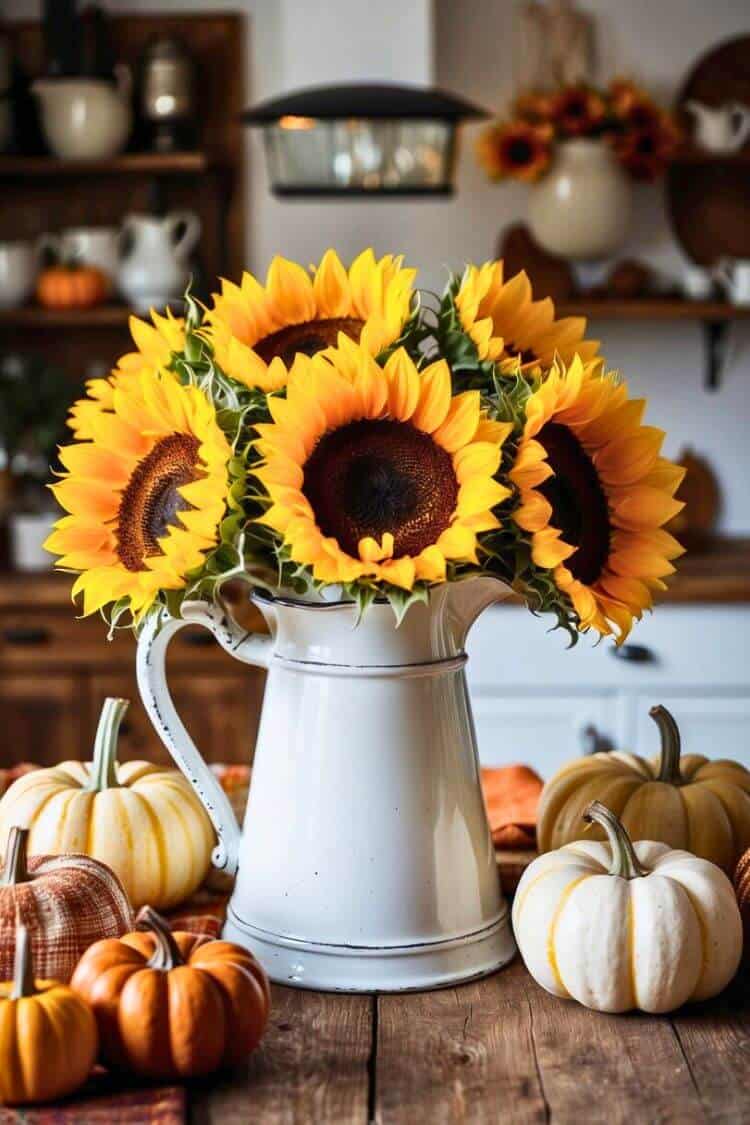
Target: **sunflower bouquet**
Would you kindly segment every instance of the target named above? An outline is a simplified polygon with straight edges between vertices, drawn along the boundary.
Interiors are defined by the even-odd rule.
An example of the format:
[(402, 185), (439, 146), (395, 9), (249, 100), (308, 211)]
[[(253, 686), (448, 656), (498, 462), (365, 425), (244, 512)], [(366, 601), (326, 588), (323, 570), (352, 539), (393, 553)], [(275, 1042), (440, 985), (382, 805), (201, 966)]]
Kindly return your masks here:
[(331, 249), (309, 270), (278, 257), (272, 262), (264, 285), (246, 272), (239, 285), (225, 281), (206, 309), (188, 296), (184, 320), (168, 315), (130, 321), (135, 347), (106, 378), (90, 381), (69, 415), (75, 441), (59, 450), (63, 471), (51, 488), (65, 512), (46, 544), (60, 568), (78, 574), (72, 590), (86, 615), (100, 611), (112, 625), (141, 624), (164, 607), (177, 616), (184, 598), (221, 599), (222, 586), (232, 578), (302, 599), (350, 598), (363, 614), (374, 599), (388, 599), (400, 619), (413, 601), (426, 601), (433, 585), (485, 573), (504, 579), (536, 612), (548, 612), (574, 637), (587, 629), (622, 641), (672, 571), (681, 546), (662, 528), (682, 506), (674, 497), (684, 471), (660, 456), (663, 432), (642, 424), (644, 406), (605, 365), (581, 318), (556, 319), (551, 300), (535, 300), (525, 273), (506, 279), (501, 261), (470, 267), (450, 279), (442, 298), (422, 297), (401, 258), (363, 252), (347, 270)]
[(626, 79), (614, 79), (605, 90), (583, 85), (565, 87), (553, 93), (529, 92), (518, 97), (513, 105), (511, 120), (493, 123), (480, 135), (477, 151), (478, 159), (492, 180), (512, 178), (531, 184), (541, 178), (549, 167), (556, 142), (584, 138), (604, 138), (613, 145), (617, 158), (634, 180), (652, 181), (660, 176), (678, 148), (680, 135), (672, 116), (658, 106), (652, 98), (636, 84)]

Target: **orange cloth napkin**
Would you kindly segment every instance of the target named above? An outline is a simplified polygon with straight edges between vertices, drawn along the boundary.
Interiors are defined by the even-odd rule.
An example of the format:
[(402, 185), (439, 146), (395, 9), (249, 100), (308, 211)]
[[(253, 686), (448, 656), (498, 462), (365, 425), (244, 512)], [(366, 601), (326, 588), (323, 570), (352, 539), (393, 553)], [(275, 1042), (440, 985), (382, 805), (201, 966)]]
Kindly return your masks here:
[(536, 848), (536, 818), (538, 801), (543, 785), (541, 778), (529, 767), (522, 765), (511, 765), (499, 768), (482, 768), (481, 773), (482, 788), (493, 841), (496, 848), (525, 850)]

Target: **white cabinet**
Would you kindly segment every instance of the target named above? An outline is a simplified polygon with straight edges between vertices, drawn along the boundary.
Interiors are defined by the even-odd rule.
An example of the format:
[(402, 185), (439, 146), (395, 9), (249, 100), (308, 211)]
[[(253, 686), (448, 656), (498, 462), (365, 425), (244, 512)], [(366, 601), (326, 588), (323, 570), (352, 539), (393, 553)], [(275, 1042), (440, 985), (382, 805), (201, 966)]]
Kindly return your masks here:
[(707, 695), (676, 691), (665, 695), (664, 693), (639, 695), (637, 701), (637, 741), (641, 752), (648, 756), (657, 753), (659, 744), (658, 733), (648, 714), (649, 708), (659, 701), (679, 719), (683, 752), (701, 754), (711, 758), (731, 758), (750, 768), (750, 693), (738, 695), (715, 694)]
[(575, 695), (553, 694), (548, 690), (534, 694), (518, 692), (498, 696), (478, 695), (472, 700), (481, 764), (495, 766), (519, 763), (531, 764), (544, 776), (548, 776), (568, 760), (582, 754), (593, 736), (615, 739), (617, 734), (617, 701), (614, 695)]
[(563, 762), (584, 752), (584, 730), (592, 726), (600, 739), (611, 740), (614, 746), (649, 756), (657, 751), (659, 737), (647, 710), (657, 702), (669, 707), (680, 724), (685, 750), (713, 757), (733, 757), (750, 766), (750, 663), (746, 657), (750, 606), (664, 606), (635, 627), (624, 655), (616, 653), (611, 640), (596, 645), (585, 636), (569, 651), (562, 632), (548, 634), (549, 620), (534, 617), (519, 607), (499, 606), (485, 612), (470, 634), (468, 675), (482, 763), (495, 765), (524, 760), (547, 778)]

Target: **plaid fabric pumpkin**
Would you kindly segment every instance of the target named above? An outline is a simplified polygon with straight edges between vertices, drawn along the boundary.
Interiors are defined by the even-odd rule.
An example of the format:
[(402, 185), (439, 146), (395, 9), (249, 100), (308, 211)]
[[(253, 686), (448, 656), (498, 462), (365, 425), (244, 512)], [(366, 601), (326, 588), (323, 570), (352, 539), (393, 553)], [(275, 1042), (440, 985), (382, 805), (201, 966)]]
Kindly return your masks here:
[(130, 903), (119, 880), (106, 865), (83, 855), (43, 856), (26, 859), (26, 830), (12, 829), (0, 883), (0, 981), (12, 979), (17, 922), (26, 926), (31, 936), (33, 961), (36, 977), (68, 982), (81, 955), (93, 942), (102, 938), (119, 937), (133, 928), (134, 919)]

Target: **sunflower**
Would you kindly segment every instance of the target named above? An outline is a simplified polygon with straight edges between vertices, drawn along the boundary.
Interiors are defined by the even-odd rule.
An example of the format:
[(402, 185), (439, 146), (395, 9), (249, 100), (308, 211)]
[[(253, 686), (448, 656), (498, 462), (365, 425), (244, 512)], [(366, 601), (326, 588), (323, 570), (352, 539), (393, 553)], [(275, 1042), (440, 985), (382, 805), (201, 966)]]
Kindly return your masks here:
[(623, 78), (615, 78), (609, 85), (608, 92), (613, 114), (624, 123), (632, 124), (638, 127), (651, 124), (660, 112), (650, 96), (631, 80)]
[(86, 396), (75, 403), (69, 413), (68, 424), (77, 440), (90, 440), (93, 434), (92, 423), (102, 412), (112, 412), (115, 388), (127, 386), (132, 376), (147, 370), (164, 372), (171, 361), (173, 352), (181, 352), (185, 344), (185, 329), (183, 319), (174, 317), (169, 310), (164, 317), (151, 310), (152, 325), (132, 315), (129, 320), (130, 332), (137, 349), (121, 357), (113, 371), (107, 377), (88, 380), (86, 384)]
[(595, 133), (604, 122), (606, 117), (606, 103), (599, 93), (584, 86), (571, 86), (563, 89), (553, 96), (550, 111), (550, 116), (556, 127), (563, 136), (570, 138), (588, 136)]
[(583, 631), (591, 627), (604, 635), (617, 633), (618, 644), (625, 640), (635, 618), (652, 605), (652, 591), (664, 588), (663, 578), (675, 571), (671, 561), (684, 552), (677, 541), (662, 528), (684, 506), (673, 498), (685, 471), (660, 456), (664, 432), (641, 424), (645, 401), (628, 399), (626, 386), (611, 375), (602, 375), (600, 363), (584, 364), (577, 356), (567, 369), (555, 366), (526, 401), (524, 426), (510, 477), (519, 491), (520, 503), (513, 516), (519, 527), (530, 535), (532, 563), (552, 572), (556, 587), (569, 597)]
[(553, 302), (548, 298), (534, 302), (528, 276), (522, 271), (505, 282), (502, 261), (486, 262), (482, 267), (468, 266), (456, 293), (454, 301), (461, 327), (474, 343), (480, 361), (502, 362), (507, 368), (519, 366), (524, 371), (550, 367), (558, 355), (567, 364), (577, 354), (588, 362), (598, 354), (598, 342), (583, 340), (586, 327), (586, 318), (572, 317), (555, 320)]
[(160, 377), (158, 372), (146, 370), (131, 376), (127, 389), (115, 388), (111, 410), (91, 418), (91, 440), (62, 447), (59, 458), (66, 472), (52, 490), (67, 515), (59, 519), (45, 545), (48, 550), (61, 556), (55, 565), (81, 573), (73, 588), (73, 597), (82, 592), (85, 616), (123, 598), (136, 620), (151, 606), (160, 590), (182, 590), (190, 572), (203, 564), (206, 554), (216, 545), (230, 485), (227, 465), (233, 451), (217, 422), (214, 407), (198, 388)]
[(249, 272), (244, 274), (240, 286), (224, 280), (206, 319), (205, 334), (212, 346), (217, 361), (226, 374), (245, 385), (270, 392), (285, 386), (289, 370), (298, 354), (310, 356), (336, 344), (340, 333), (362, 344), (373, 357), (390, 347), (404, 334), (413, 311), (413, 284), (417, 271), (402, 267), (402, 258), (388, 255), (377, 261), (371, 248), (359, 254), (347, 272), (334, 250), (327, 250), (317, 268), (312, 267), (312, 277), (300, 265), (276, 256), (268, 269), (265, 288)]
[(672, 158), (680, 142), (680, 134), (667, 115), (657, 111), (651, 123), (628, 129), (624, 134), (616, 139), (615, 150), (619, 160), (634, 179), (650, 182), (658, 178)]
[(552, 110), (552, 98), (550, 94), (540, 91), (532, 90), (519, 94), (515, 99), (512, 106), (513, 117), (537, 124), (549, 123)]
[(521, 120), (505, 124), (494, 124), (481, 133), (477, 146), (478, 159), (491, 179), (496, 180), (512, 177), (524, 182), (533, 182), (540, 178), (550, 163), (552, 134), (551, 126)]
[(511, 494), (493, 478), (499, 467), (502, 444), (511, 427), (481, 418), (478, 391), (452, 396), (449, 366), (442, 359), (419, 371), (403, 347), (395, 351), (381, 368), (366, 349), (342, 337), (339, 348), (313, 357), (297, 356), (289, 376), (286, 399), (269, 399), (273, 423), (257, 425), (262, 466), (254, 472), (270, 496), (270, 507), (257, 522), (268, 527), (283, 541), (282, 553), (293, 563), (310, 569), (315, 582), (348, 584), (363, 579), (410, 591), (416, 582), (434, 583), (446, 579), (447, 564), (478, 564), (478, 534), (500, 526), (493, 508)]

